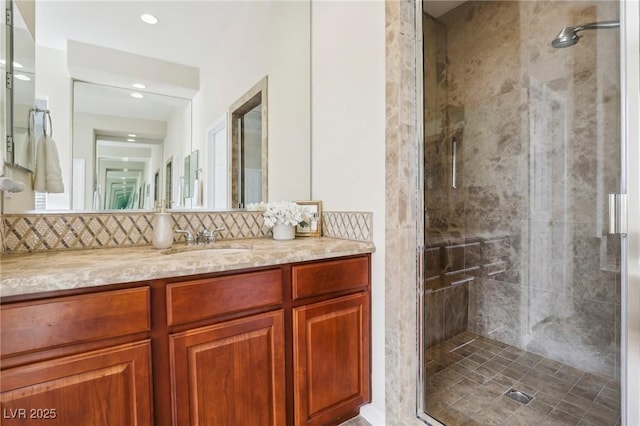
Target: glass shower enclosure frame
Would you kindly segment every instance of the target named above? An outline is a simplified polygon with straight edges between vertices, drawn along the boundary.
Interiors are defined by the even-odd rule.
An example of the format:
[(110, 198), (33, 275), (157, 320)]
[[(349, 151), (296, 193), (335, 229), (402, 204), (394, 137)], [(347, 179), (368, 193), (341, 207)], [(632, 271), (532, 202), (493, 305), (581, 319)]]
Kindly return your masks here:
[[(617, 236), (612, 238), (619, 244), (619, 283), (620, 301), (619, 340), (620, 354), (616, 370), (620, 377), (621, 411), (621, 424), (630, 426), (640, 424), (640, 369), (640, 151), (639, 106), (640, 66), (638, 62), (638, 35), (640, 27), (640, 8), (637, 1), (622, 0), (619, 4), (620, 28), (620, 161), (619, 194), (623, 195), (611, 207), (618, 206), (618, 213), (609, 215), (612, 219), (626, 223), (622, 229), (618, 225)], [(427, 367), (425, 324), (427, 317), (425, 306), (426, 296), (429, 292), (427, 272), (431, 266), (425, 259), (425, 253), (429, 248), (426, 242), (425, 209), (425, 164), (423, 160), (425, 152), (424, 105), (423, 93), (424, 79), (422, 75), (423, 55), (422, 1), (416, 1), (416, 44), (417, 94), (419, 163), (418, 168), (418, 233), (417, 238), (418, 256), (418, 328), (417, 417), (434, 425), (441, 424), (428, 414), (425, 401), (426, 395)], [(449, 159), (449, 167), (454, 170), (461, 165), (455, 159), (461, 148), (461, 142), (454, 137), (449, 140), (449, 154), (453, 154), (453, 160)], [(452, 187), (459, 185), (454, 174), (447, 176)]]

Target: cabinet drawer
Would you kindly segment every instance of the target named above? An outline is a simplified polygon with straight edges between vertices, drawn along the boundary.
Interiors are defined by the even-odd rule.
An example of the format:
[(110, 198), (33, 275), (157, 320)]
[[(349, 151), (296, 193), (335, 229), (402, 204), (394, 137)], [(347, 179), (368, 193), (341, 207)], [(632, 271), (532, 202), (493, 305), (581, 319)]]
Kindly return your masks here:
[(368, 257), (360, 257), (355, 258), (300, 265), (292, 267), (292, 284), (293, 288), (292, 292), (294, 300), (317, 295), (327, 294), (340, 291), (358, 288), (365, 287), (369, 284), (369, 266)]
[(5, 305), (0, 308), (1, 327), (0, 336), (2, 357), (36, 350), (40, 350), (70, 344), (126, 335), (150, 330), (149, 287), (138, 288), (75, 296), (55, 298), (42, 301)]
[(246, 273), (222, 277), (196, 280), (167, 285), (167, 317), (168, 325), (175, 325), (224, 314), (283, 303), (282, 280), (282, 274), (281, 269), (273, 270), (251, 273)]

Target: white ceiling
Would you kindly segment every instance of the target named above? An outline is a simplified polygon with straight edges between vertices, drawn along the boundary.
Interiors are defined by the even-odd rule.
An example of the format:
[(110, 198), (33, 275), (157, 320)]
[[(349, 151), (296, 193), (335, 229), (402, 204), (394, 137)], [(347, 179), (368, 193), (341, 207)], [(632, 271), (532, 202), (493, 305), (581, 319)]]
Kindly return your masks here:
[[(38, 0), (36, 10), (36, 44), (61, 50), (66, 50), (66, 40), (70, 39), (195, 67), (201, 66), (204, 52), (210, 52), (214, 50), (225, 27), (232, 24), (235, 16), (255, 2), (243, 1), (227, 1), (159, 0), (155, 1), (91, 0), (62, 1), (57, 0)], [(144, 24), (139, 17), (144, 13), (151, 13), (159, 19), (159, 23), (155, 25)]]
[[(144, 1), (109, 0), (38, 0), (36, 7), (36, 45), (67, 51), (67, 39), (73, 40), (199, 68), (205, 60), (210, 60), (227, 25), (233, 25), (234, 21), (251, 2), (241, 1), (148, 0)], [(84, 85), (83, 90), (76, 91), (74, 105), (76, 111), (159, 120), (167, 120), (176, 107), (184, 108), (185, 99), (168, 98), (146, 93), (144, 99), (134, 99), (128, 95), (133, 91), (97, 86)], [(142, 13), (151, 13), (159, 19), (159, 23), (155, 25), (146, 24), (139, 18)]]
[(136, 118), (152, 120), (167, 121), (176, 109), (183, 109), (188, 106), (189, 100), (148, 93), (144, 93), (144, 99), (136, 99), (129, 95), (136, 90), (131, 90), (84, 83), (76, 81), (74, 89), (74, 111), (78, 112), (118, 116), (124, 115), (130, 118)]

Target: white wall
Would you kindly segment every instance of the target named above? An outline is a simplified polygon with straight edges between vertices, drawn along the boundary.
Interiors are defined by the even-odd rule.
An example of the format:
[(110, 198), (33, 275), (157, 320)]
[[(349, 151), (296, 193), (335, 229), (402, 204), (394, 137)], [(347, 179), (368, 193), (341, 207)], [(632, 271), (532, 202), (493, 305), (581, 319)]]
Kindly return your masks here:
[(385, 230), (385, 7), (382, 1), (335, 2), (313, 1), (312, 6), (312, 198), (322, 200), (325, 210), (373, 211), (373, 232), (376, 251), (373, 256), (372, 299), (372, 327), (373, 351), (372, 404), (363, 408), (361, 414), (375, 425), (384, 425), (385, 397), (385, 292), (384, 288)]
[[(266, 75), (268, 78), (268, 199), (273, 201), (284, 200), (309, 199), (310, 190), (309, 103), (309, 4), (305, 2), (247, 2), (245, 12), (236, 17), (228, 26), (218, 52), (201, 69), (201, 88), (193, 103), (194, 117), (193, 149), (200, 149), (202, 159), (206, 159), (206, 130), (227, 114), (230, 106)], [(205, 163), (205, 175), (210, 175)]]

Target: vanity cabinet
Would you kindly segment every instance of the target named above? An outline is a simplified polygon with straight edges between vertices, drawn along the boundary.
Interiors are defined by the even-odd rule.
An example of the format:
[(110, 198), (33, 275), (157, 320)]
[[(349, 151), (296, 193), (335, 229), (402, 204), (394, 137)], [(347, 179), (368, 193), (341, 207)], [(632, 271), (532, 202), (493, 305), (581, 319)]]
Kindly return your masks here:
[[(173, 326), (209, 318), (213, 320), (224, 315), (241, 315), (239, 319), (225, 320), (201, 327), (188, 328), (184, 331), (169, 334), (169, 345), (173, 425), (249, 425), (282, 426), (286, 425), (284, 312), (282, 308), (283, 298), (283, 271), (279, 268), (268, 270), (178, 282), (167, 285), (167, 324)], [(249, 312), (253, 310), (270, 310), (266, 313), (243, 316), (241, 312)]]
[(353, 416), (361, 405), (369, 401), (369, 355), (370, 351), (369, 324), (369, 297), (367, 293), (360, 293), (293, 309), (294, 326), (295, 404), (296, 425), (319, 425), (336, 424)]
[(258, 425), (262, 426), (337, 425), (356, 415), (360, 406), (370, 400), (370, 254), (339, 258), (109, 286), (66, 291), (62, 297), (29, 296), (2, 300), (0, 314), (1, 405), (4, 425), (38, 424), (30, 416), (50, 416), (46, 424), (137, 425)]
[[(293, 297), (300, 305), (293, 308), (293, 333), (295, 425), (327, 425), (338, 424), (357, 414), (359, 407), (370, 400), (370, 301), (369, 297), (370, 269), (368, 257), (356, 257), (347, 259), (295, 265), (292, 270)], [(312, 299), (325, 295), (319, 302), (309, 303), (304, 299)]]
[(3, 425), (41, 424), (62, 425), (76, 424), (99, 425), (146, 425), (152, 423), (151, 345), (148, 334), (150, 324), (149, 286), (4, 305), (0, 310), (1, 327), (0, 332), (2, 367), (0, 386), (0, 401)]

